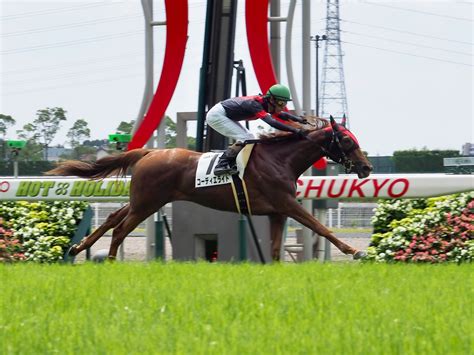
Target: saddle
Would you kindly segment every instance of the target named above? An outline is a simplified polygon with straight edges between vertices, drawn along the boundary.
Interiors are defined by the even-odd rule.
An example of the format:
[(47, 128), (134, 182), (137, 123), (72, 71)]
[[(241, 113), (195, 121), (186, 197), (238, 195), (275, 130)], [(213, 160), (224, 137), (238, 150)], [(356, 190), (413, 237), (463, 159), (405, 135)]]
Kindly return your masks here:
[(246, 144), (239, 153), (236, 159), (236, 163), (238, 174), (232, 175), (228, 174), (219, 176), (214, 175), (214, 169), (217, 164), (219, 157), (224, 153), (223, 151), (215, 152), (209, 152), (202, 154), (198, 162), (195, 179), (195, 187), (199, 188), (227, 184), (231, 184), (236, 204), (237, 210), (240, 214), (251, 214), (248, 202), (247, 190), (245, 184), (244, 178), (245, 169), (247, 165), (254, 147), (254, 144)]
[[(227, 175), (216, 176), (214, 173), (214, 169), (220, 157), (225, 151), (213, 151), (202, 154), (198, 162), (196, 171), (195, 182), (195, 188), (226, 184), (231, 182), (231, 175), (227, 174)], [(243, 179), (244, 173), (254, 147), (254, 144), (246, 144), (238, 154), (236, 160), (236, 165), (240, 179)]]

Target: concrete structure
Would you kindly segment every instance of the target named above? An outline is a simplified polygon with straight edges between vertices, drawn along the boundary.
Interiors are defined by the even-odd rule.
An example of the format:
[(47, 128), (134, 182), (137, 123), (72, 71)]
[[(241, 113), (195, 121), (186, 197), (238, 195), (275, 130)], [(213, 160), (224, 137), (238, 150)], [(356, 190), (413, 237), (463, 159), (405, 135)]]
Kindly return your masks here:
[[(241, 259), (240, 238), (239, 234), (240, 222), (240, 216), (235, 213), (219, 211), (203, 207), (193, 203), (181, 201), (172, 203), (173, 235), (173, 260), (197, 260), (201, 259), (211, 261), (237, 261)], [(252, 216), (253, 221), (266, 262), (271, 261), (270, 250), (270, 230), (269, 221), (266, 216)], [(256, 248), (246, 222), (245, 221), (246, 241), (245, 254), (252, 261), (260, 262)]]

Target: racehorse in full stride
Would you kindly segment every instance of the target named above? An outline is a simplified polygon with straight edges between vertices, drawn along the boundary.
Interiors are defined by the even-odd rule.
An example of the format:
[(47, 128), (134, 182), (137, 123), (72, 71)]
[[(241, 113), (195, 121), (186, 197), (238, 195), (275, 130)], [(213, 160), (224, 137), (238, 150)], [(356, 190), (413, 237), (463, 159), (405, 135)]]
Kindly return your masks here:
[[(287, 218), (292, 218), (321, 236), (325, 237), (342, 252), (358, 259), (365, 256), (365, 252), (357, 250), (339, 239), (299, 204), (295, 197), (297, 179), (316, 161), (325, 157), (345, 166), (347, 173), (354, 172), (361, 178), (367, 178), (372, 170), (372, 166), (362, 151), (355, 136), (331, 117), (331, 121), (313, 118), (313, 126), (307, 126), (308, 134), (304, 137), (284, 132), (274, 134), (270, 137), (262, 138), (254, 147), (244, 175), (249, 201), (254, 215), (266, 215), (270, 218), (271, 251), (273, 259), (279, 260), (283, 229)], [(77, 245), (72, 246), (69, 252), (73, 256), (93, 245), (106, 231), (113, 228), (112, 241), (108, 255), (109, 259), (115, 259), (119, 247), (127, 235), (132, 231), (145, 219), (168, 203), (177, 200), (191, 201), (210, 208), (226, 211), (237, 212), (232, 190), (230, 184), (195, 188), (195, 177), (198, 161), (202, 153), (179, 148), (171, 149), (136, 149), (113, 156), (104, 157), (95, 162), (67, 161), (47, 173), (51, 175), (75, 176), (92, 179), (102, 179), (115, 174), (124, 175), (130, 167), (132, 171), (129, 203), (111, 214), (103, 225)], [(322, 127), (316, 127), (315, 121), (323, 123)]]

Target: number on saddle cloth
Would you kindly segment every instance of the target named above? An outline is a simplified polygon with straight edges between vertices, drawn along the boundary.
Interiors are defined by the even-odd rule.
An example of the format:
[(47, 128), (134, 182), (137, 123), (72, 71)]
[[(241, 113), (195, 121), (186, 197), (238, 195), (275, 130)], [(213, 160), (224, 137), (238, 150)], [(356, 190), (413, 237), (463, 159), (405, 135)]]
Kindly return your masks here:
[[(219, 159), (223, 152), (217, 152), (209, 152), (202, 154), (198, 162), (196, 171), (195, 184), (195, 188), (203, 187), (227, 184), (231, 182), (231, 175), (224, 175), (218, 176), (214, 175), (214, 169)], [(254, 144), (247, 144), (240, 152), (236, 159), (236, 162), (240, 177), (242, 178), (253, 148)]]

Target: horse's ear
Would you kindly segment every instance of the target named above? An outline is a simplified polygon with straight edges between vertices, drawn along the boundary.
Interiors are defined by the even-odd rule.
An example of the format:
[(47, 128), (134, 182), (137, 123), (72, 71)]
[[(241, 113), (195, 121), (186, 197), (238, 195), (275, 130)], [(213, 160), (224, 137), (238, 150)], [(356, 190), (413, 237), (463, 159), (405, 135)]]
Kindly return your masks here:
[(330, 116), (330, 122), (332, 127), (334, 131), (337, 131), (338, 129), (338, 125), (335, 120), (333, 116), (331, 114)]
[(347, 121), (346, 116), (344, 113), (341, 123), (341, 125), (346, 128), (346, 123)]

